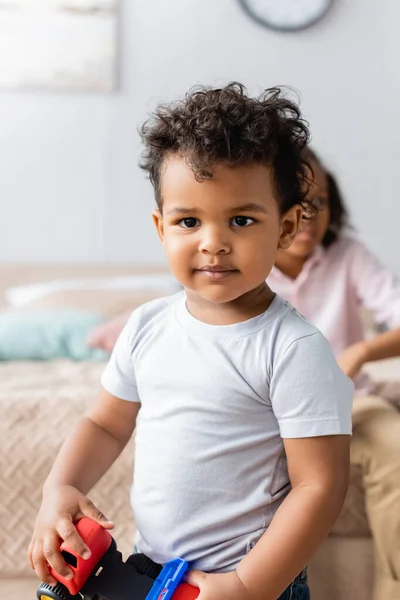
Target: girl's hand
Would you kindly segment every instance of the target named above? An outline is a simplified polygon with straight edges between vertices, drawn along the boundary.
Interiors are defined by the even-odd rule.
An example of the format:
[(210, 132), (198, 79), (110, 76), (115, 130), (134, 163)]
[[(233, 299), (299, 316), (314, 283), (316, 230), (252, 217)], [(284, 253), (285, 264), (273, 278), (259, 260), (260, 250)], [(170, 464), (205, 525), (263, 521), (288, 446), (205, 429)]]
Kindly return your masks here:
[(130, 310), (119, 315), (106, 322), (100, 324), (91, 331), (86, 341), (87, 345), (92, 348), (99, 348), (111, 353), (118, 338), (132, 313), (132, 311)]
[(189, 584), (200, 589), (198, 600), (250, 600), (250, 595), (241, 580), (236, 571), (220, 574), (211, 574), (196, 570), (188, 572), (186, 580)]
[(76, 488), (67, 485), (63, 485), (44, 491), (43, 500), (36, 520), (33, 535), (28, 550), (28, 558), (31, 566), (42, 581), (54, 586), (57, 582), (51, 574), (49, 568), (51, 567), (62, 576), (71, 579), (73, 574), (61, 554), (60, 545), (64, 540), (78, 554), (85, 559), (90, 558), (90, 551), (79, 535), (74, 525), (81, 517), (86, 516), (95, 521), (107, 529), (111, 529), (115, 526), (97, 509), (89, 499)]
[(358, 342), (348, 347), (342, 354), (338, 359), (338, 363), (341, 368), (348, 377), (354, 378), (361, 369), (367, 360), (367, 353), (366, 344), (363, 342)]

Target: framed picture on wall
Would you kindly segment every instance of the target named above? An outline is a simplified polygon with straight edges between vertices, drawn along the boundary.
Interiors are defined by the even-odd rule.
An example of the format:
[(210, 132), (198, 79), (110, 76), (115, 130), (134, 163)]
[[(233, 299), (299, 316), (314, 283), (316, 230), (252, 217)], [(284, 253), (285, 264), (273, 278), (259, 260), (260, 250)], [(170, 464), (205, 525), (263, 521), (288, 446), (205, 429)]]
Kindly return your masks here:
[(16, 0), (12, 2), (0, 0), (0, 89), (37, 89), (106, 92), (112, 91), (116, 87), (117, 27), (119, 0)]

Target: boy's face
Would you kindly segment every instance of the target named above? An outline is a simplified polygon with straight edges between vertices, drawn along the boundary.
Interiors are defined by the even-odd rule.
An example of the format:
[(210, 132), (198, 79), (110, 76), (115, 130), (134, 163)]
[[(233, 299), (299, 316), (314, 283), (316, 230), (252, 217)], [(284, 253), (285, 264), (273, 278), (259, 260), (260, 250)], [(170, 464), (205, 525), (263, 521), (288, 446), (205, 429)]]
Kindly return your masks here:
[(270, 168), (256, 164), (232, 168), (221, 165), (214, 167), (212, 179), (197, 182), (193, 173), (182, 158), (172, 157), (164, 164), (161, 179), (162, 213), (158, 210), (153, 211), (153, 217), (171, 269), (176, 278), (184, 287), (210, 302), (217, 303), (231, 302), (263, 284), (272, 268), (278, 248), (287, 248), (296, 234), (301, 217), (301, 208), (297, 205), (281, 216), (274, 194)]

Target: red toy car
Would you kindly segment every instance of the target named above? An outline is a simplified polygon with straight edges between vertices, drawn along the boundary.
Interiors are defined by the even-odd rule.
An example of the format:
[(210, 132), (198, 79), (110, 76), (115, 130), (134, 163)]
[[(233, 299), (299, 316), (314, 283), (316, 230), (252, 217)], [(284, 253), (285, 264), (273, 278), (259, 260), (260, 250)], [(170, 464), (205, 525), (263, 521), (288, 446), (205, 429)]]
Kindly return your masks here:
[(91, 557), (85, 561), (63, 542), (60, 549), (63, 556), (73, 573), (73, 580), (67, 580), (51, 569), (51, 574), (59, 582), (55, 587), (41, 582), (37, 592), (37, 600), (74, 600), (79, 593), (79, 599), (93, 600), (195, 600), (199, 594), (199, 589), (180, 581), (188, 568), (188, 564), (180, 559), (175, 559), (162, 567), (141, 554), (133, 554), (124, 562), (114, 540), (108, 531), (84, 516), (76, 525), (79, 534), (91, 551)]

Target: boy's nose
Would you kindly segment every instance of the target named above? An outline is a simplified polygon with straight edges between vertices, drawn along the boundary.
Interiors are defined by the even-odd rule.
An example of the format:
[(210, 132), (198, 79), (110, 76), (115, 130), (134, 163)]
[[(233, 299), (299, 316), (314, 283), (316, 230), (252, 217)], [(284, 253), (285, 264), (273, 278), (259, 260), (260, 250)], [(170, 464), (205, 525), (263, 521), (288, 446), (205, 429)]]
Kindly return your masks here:
[(199, 251), (206, 254), (210, 254), (214, 255), (221, 254), (225, 254), (230, 252), (230, 245), (226, 235), (222, 232), (215, 228), (211, 228), (205, 231), (200, 242), (199, 247)]

